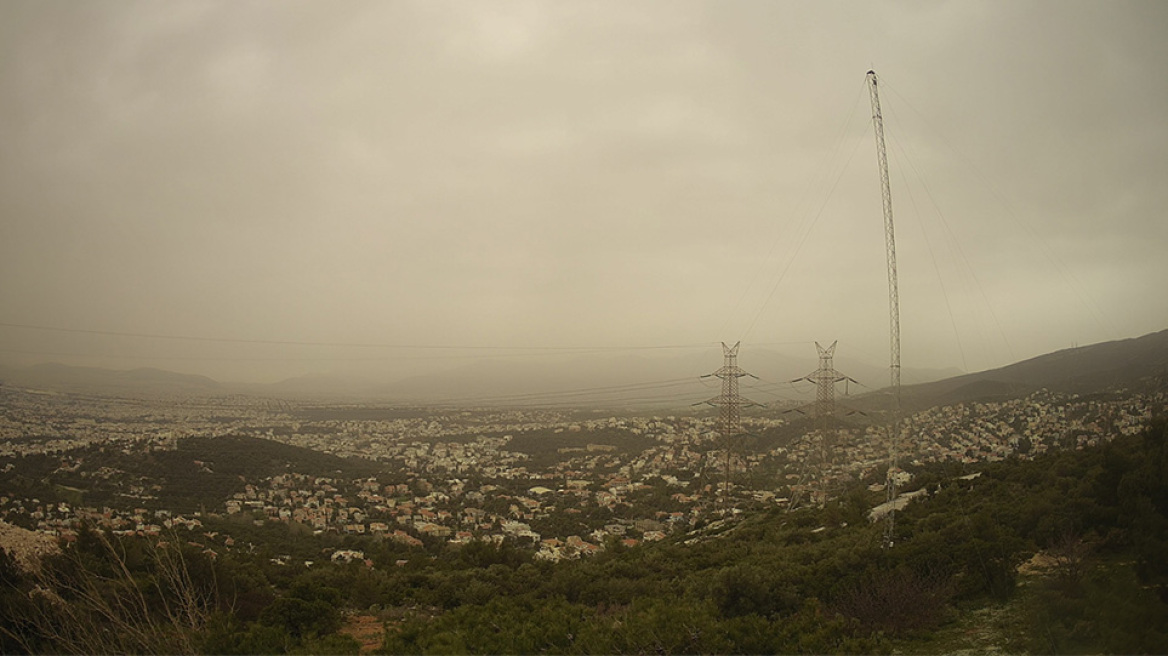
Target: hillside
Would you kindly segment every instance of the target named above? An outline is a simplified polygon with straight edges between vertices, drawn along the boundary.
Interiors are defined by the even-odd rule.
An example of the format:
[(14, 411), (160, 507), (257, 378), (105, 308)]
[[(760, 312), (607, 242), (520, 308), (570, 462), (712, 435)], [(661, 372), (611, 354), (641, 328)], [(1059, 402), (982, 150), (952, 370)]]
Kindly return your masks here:
[[(1113, 341), (1058, 351), (999, 368), (916, 385), (905, 385), (902, 389), (903, 406), (909, 411), (964, 402), (1002, 400), (1024, 396), (1039, 389), (1082, 394), (1100, 392), (1116, 388), (1131, 388), (1149, 386), (1163, 386), (1168, 379), (1168, 329), (1136, 338)], [(888, 388), (872, 393), (855, 397), (848, 404), (867, 411), (892, 407)]]

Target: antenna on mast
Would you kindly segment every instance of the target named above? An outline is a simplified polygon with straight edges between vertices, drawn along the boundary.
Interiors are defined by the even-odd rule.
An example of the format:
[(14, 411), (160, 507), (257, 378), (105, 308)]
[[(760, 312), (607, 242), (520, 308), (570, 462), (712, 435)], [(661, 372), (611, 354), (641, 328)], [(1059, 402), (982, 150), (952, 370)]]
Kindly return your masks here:
[[(874, 69), (867, 72), (881, 181), (887, 262), (890, 320), (890, 369), (891, 385), (894, 397), (894, 415), (889, 431), (889, 462), (886, 482), (887, 500), (891, 503), (896, 497), (896, 480), (897, 444), (901, 414), (901, 377), (899, 309), (896, 256), (892, 204), (882, 116), (878, 92), (878, 80)], [(884, 540), (885, 548), (891, 547), (894, 540), (895, 510), (891, 509), (886, 518)]]

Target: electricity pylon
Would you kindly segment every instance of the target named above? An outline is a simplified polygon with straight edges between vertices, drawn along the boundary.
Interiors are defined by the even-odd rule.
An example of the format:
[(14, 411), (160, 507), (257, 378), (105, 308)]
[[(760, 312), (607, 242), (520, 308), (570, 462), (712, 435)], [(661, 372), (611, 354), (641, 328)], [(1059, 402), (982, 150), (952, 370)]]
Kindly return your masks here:
[[(894, 397), (894, 413), (889, 431), (889, 461), (886, 481), (887, 501), (892, 502), (897, 497), (895, 474), (898, 452), (898, 445), (901, 414), (901, 382), (899, 305), (896, 256), (891, 193), (882, 117), (878, 92), (878, 80), (875, 72), (871, 70), (867, 73), (873, 117), (873, 121), (881, 180), (882, 201), (885, 231), (890, 318), (890, 361), (891, 385)], [(895, 523), (895, 510), (890, 510), (885, 519), (884, 547), (891, 547), (894, 541)]]
[(821, 502), (826, 502), (828, 494), (828, 478), (834, 462), (835, 406), (835, 387), (838, 382), (858, 382), (834, 369), (833, 359), (838, 340), (825, 348), (815, 342), (819, 357), (819, 368), (806, 376), (791, 381), (791, 382), (806, 381), (816, 384), (816, 401), (814, 411), (817, 427), (821, 468), (819, 481)]
[(719, 377), (722, 381), (721, 394), (705, 403), (719, 408), (719, 430), (725, 452), (725, 467), (722, 500), (724, 505), (729, 503), (730, 485), (732, 470), (732, 440), (742, 434), (740, 413), (742, 407), (756, 404), (740, 397), (738, 379), (745, 376), (753, 376), (740, 368), (737, 363), (737, 356), (740, 342), (736, 342), (733, 346), (728, 346), (723, 341), (724, 365), (715, 372), (702, 377)]

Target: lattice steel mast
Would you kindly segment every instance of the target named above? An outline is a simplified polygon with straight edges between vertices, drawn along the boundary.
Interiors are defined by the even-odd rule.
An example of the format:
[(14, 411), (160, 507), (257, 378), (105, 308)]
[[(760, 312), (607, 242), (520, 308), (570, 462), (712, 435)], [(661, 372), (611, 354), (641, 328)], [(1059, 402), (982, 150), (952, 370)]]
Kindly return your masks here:
[(743, 432), (741, 428), (741, 407), (754, 404), (739, 395), (739, 378), (750, 375), (737, 365), (737, 356), (740, 342), (736, 342), (732, 347), (722, 343), (724, 354), (724, 364), (718, 371), (702, 377), (714, 376), (722, 379), (721, 394), (706, 403), (720, 408), (719, 429), (725, 451), (725, 474), (722, 499), (723, 503), (728, 503), (730, 490), (729, 491), (732, 469), (732, 440)]
[(828, 485), (827, 480), (834, 462), (834, 442), (832, 438), (834, 434), (835, 404), (835, 385), (840, 382), (856, 382), (849, 377), (834, 369), (833, 359), (838, 340), (825, 348), (815, 342), (819, 357), (819, 366), (817, 370), (791, 382), (806, 381), (816, 384), (816, 402), (814, 410), (819, 436), (821, 469), (820, 474), (820, 503), (825, 503), (828, 496)]
[[(877, 74), (871, 69), (867, 74), (873, 117), (873, 121), (881, 180), (887, 261), (890, 320), (890, 363), (891, 385), (895, 403), (893, 420), (890, 428), (889, 451), (889, 464), (886, 482), (887, 499), (892, 502), (896, 497), (896, 483), (894, 474), (896, 466), (901, 412), (901, 379), (899, 305), (895, 241), (892, 204), (882, 116), (879, 99)], [(891, 546), (894, 537), (895, 511), (891, 510), (887, 516), (885, 527), (885, 546)]]

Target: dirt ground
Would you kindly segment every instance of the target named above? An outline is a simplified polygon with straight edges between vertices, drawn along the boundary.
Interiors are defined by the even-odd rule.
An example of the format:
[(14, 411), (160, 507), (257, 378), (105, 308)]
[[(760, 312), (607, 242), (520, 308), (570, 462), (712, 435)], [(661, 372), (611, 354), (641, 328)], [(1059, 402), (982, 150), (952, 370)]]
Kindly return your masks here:
[(380, 647), (383, 641), (384, 631), (383, 621), (377, 617), (370, 615), (354, 615), (347, 618), (340, 631), (353, 637), (361, 644), (361, 654), (372, 653)]

